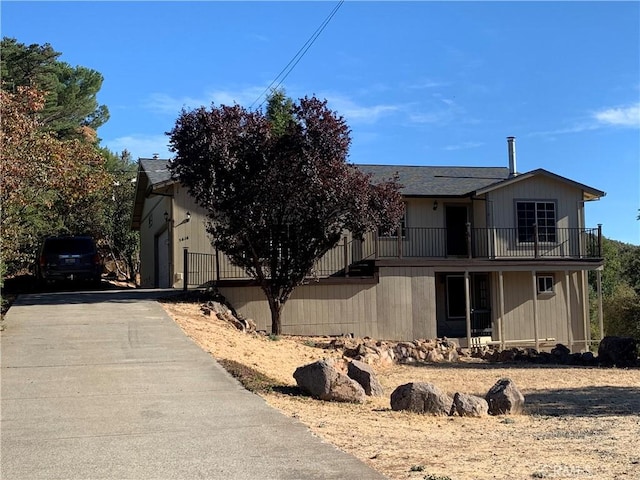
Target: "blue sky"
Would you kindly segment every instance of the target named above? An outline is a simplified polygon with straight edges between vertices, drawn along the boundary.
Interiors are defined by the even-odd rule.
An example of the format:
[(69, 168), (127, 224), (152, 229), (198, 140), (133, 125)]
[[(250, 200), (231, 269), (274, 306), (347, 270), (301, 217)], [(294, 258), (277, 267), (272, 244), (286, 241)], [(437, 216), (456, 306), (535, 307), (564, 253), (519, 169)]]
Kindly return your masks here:
[[(519, 172), (542, 168), (607, 192), (602, 200), (587, 205), (587, 227), (602, 223), (605, 236), (640, 245), (640, 222), (635, 221), (640, 203), (640, 2), (362, 2), (346, 1), (281, 86), (294, 98), (314, 94), (329, 101), (329, 106), (345, 117), (352, 130), (351, 162), (358, 163), (424, 165), (508, 166), (506, 136), (516, 136)], [(181, 109), (212, 104), (260, 105), (262, 93), (322, 23), (338, 2), (1, 2), (2, 35), (16, 38), (23, 43), (50, 43), (67, 63), (94, 68), (106, 78), (97, 100), (110, 108), (111, 120), (97, 131), (104, 145), (117, 152), (127, 148), (135, 157), (168, 156), (166, 131), (171, 129)]]

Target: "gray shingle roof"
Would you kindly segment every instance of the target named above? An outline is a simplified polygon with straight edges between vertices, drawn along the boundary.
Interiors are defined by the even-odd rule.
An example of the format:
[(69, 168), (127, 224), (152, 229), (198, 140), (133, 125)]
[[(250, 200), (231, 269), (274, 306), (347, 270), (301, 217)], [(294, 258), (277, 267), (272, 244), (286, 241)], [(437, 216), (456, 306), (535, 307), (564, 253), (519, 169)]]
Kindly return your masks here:
[(148, 178), (150, 185), (155, 185), (161, 183), (166, 182), (171, 180), (171, 175), (167, 168), (168, 159), (155, 159), (141, 158), (139, 160), (141, 166)]
[(403, 185), (401, 193), (406, 196), (465, 196), (477, 190), (507, 179), (509, 175), (509, 169), (505, 167), (459, 167), (437, 166), (411, 166), (389, 165), (355, 165), (362, 171), (371, 175), (374, 182), (384, 181), (397, 173), (399, 177), (399, 183)]
[[(373, 165), (358, 164), (357, 168), (366, 173), (371, 174), (374, 182), (384, 181), (398, 173), (400, 182), (403, 186), (401, 191), (404, 196), (464, 196), (476, 190), (484, 188), (509, 178), (509, 170), (505, 167), (464, 167), (430, 166)], [(152, 186), (171, 181), (171, 175), (167, 168), (167, 159), (140, 159), (140, 163)]]

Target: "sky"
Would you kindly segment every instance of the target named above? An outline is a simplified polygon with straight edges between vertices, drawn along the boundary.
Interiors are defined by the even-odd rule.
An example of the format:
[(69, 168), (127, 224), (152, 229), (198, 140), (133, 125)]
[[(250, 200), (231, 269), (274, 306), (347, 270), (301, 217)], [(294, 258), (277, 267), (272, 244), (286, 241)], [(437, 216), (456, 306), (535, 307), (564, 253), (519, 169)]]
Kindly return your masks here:
[[(58, 60), (98, 70), (105, 79), (97, 100), (109, 108), (111, 119), (97, 131), (103, 145), (115, 152), (130, 151), (135, 159), (156, 154), (169, 159), (168, 135), (182, 109), (224, 104), (260, 108), (265, 91), (293, 59), (299, 60), (280, 85), (294, 99), (312, 95), (328, 100), (329, 107), (345, 118), (353, 133), (349, 159), (352, 163), (415, 165), (508, 166), (506, 136), (516, 136), (518, 172), (541, 168), (606, 192), (605, 197), (586, 206), (586, 227), (602, 224), (605, 237), (640, 245), (640, 221), (636, 220), (640, 203), (640, 2), (506, 2), (382, 2), (344, 1), (314, 43), (307, 43), (335, 8), (338, 1), (302, 2), (31, 2), (3, 1), (0, 7), (2, 35), (28, 45), (48, 43), (62, 54)], [(301, 57), (295, 56), (305, 45), (309, 47)]]

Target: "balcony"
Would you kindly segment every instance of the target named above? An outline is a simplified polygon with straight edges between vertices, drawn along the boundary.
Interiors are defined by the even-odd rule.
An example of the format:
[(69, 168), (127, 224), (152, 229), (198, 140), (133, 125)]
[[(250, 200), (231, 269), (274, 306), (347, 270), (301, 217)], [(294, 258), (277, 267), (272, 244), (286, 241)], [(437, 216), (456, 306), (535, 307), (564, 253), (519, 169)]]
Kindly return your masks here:
[[(410, 227), (404, 228), (392, 237), (379, 236), (377, 232), (368, 232), (362, 240), (345, 237), (336, 246), (316, 262), (311, 276), (318, 278), (343, 277), (372, 277), (376, 260), (405, 259), (444, 259), (466, 261), (473, 259), (490, 261), (507, 260), (567, 260), (602, 261), (602, 236), (601, 227), (587, 229), (577, 228), (554, 228), (541, 231), (535, 226), (525, 231), (514, 228), (473, 228), (468, 224), (459, 229)], [(185, 285), (201, 285), (210, 281), (227, 280), (245, 280), (249, 278), (243, 269), (231, 264), (225, 256), (190, 252), (184, 250)]]
[(602, 259), (602, 239), (601, 226), (589, 229), (577, 228), (554, 228), (541, 231), (535, 224), (527, 230), (515, 228), (471, 228), (468, 223), (466, 228), (457, 229), (409, 227), (405, 228), (394, 237), (381, 237), (374, 232), (364, 239), (363, 252), (374, 259), (397, 258), (460, 258), (493, 260), (506, 259)]

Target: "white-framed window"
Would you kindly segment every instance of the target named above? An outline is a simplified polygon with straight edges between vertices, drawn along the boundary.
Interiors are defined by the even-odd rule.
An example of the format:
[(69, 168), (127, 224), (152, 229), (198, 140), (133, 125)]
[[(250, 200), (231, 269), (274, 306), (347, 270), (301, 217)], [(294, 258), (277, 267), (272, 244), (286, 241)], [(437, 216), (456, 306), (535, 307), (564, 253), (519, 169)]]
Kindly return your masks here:
[(557, 238), (556, 223), (556, 205), (555, 201), (516, 201), (517, 226), (518, 240), (521, 243), (535, 242), (535, 228), (534, 224), (537, 225), (538, 233), (537, 241), (555, 243)]
[(537, 290), (538, 294), (554, 294), (554, 285), (555, 283), (553, 274), (538, 274), (537, 277)]

